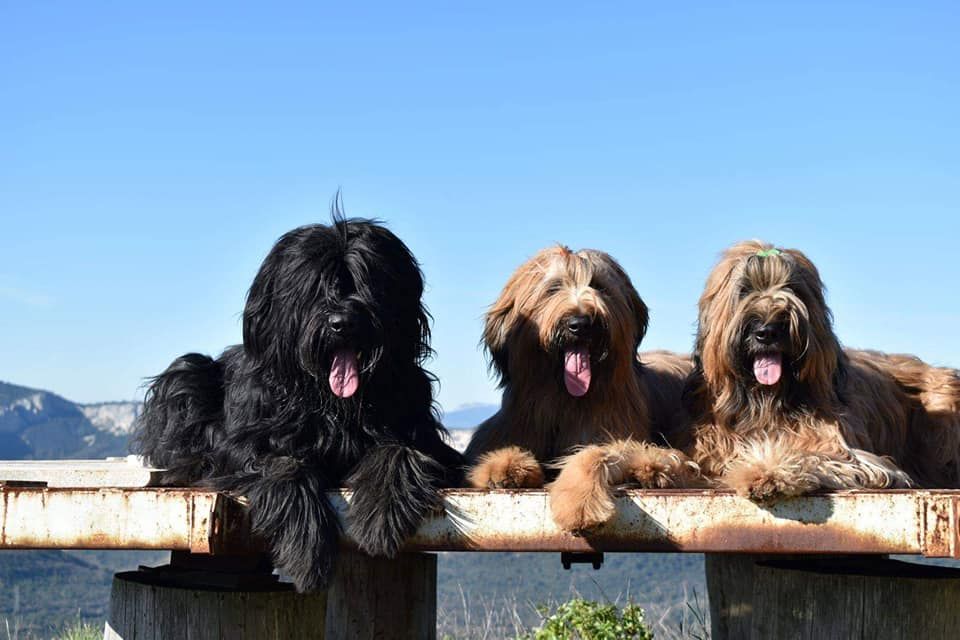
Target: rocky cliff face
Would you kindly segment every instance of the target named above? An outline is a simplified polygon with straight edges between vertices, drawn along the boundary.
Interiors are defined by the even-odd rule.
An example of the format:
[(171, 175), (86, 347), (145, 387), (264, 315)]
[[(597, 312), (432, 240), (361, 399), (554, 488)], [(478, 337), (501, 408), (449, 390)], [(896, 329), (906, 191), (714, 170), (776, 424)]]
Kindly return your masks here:
[(132, 425), (140, 409), (140, 404), (131, 402), (79, 405), (51, 392), (0, 382), (0, 459), (15, 459), (101, 458), (114, 455), (125, 455)]

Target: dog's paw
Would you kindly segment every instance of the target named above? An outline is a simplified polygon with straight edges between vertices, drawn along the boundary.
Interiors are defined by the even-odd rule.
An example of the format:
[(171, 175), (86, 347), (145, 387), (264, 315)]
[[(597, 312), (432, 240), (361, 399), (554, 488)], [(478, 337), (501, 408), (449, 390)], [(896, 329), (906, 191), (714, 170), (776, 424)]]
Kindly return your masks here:
[(819, 484), (814, 476), (804, 473), (796, 473), (790, 469), (770, 467), (754, 462), (737, 465), (730, 469), (724, 478), (724, 482), (740, 495), (760, 504), (770, 504), (783, 499), (803, 495), (819, 489)]
[(628, 483), (646, 489), (660, 489), (702, 486), (703, 482), (698, 466), (679, 451), (643, 444), (628, 453)]
[(489, 452), (480, 457), (479, 462), (468, 472), (468, 483), (475, 488), (541, 488), (544, 483), (544, 473), (542, 467), (530, 452), (519, 447), (511, 446)]
[(675, 480), (672, 473), (672, 465), (661, 459), (652, 458), (643, 461), (639, 464), (631, 469), (631, 477), (632, 483), (644, 489), (660, 489), (675, 487)]
[(391, 445), (372, 449), (347, 480), (347, 485), (354, 490), (348, 514), (348, 531), (360, 549), (370, 555), (394, 557), (409, 536), (415, 533), (424, 518), (439, 506), (438, 479), (442, 472), (435, 460), (411, 447)]
[(333, 577), (334, 571), (334, 564), (333, 560), (337, 550), (332, 551), (326, 551), (319, 557), (302, 560), (297, 564), (290, 564), (280, 567), (281, 572), (288, 575), (292, 581), (297, 593), (313, 593), (327, 589)]
[(605, 452), (600, 446), (587, 447), (563, 460), (561, 470), (557, 478), (549, 487), (549, 499), (552, 516), (555, 523), (561, 528), (568, 531), (587, 531), (608, 522), (615, 515), (615, 504), (608, 486), (608, 478), (604, 466)]
[(574, 532), (585, 532), (596, 528), (611, 520), (615, 513), (615, 505), (612, 498), (605, 491), (596, 491), (594, 487), (570, 486), (562, 483), (558, 480), (550, 486), (549, 498), (550, 508), (554, 522), (563, 530)]
[(413, 527), (397, 523), (402, 520), (401, 514), (391, 513), (389, 506), (378, 512), (368, 512), (359, 517), (352, 513), (348, 525), (348, 533), (355, 542), (360, 550), (368, 555), (392, 558), (396, 556), (410, 531)]

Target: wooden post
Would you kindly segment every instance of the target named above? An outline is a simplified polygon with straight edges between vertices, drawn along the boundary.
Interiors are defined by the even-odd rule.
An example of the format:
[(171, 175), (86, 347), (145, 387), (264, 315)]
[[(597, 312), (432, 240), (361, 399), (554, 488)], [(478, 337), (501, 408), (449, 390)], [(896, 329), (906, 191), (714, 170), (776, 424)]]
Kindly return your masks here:
[(223, 640), (284, 640), (290, 638), (314, 638), (332, 640), (404, 640), (412, 638), (436, 640), (436, 556), (432, 554), (401, 554), (395, 559), (372, 558), (356, 552), (344, 552), (338, 560), (337, 571), (329, 591), (315, 594), (296, 594), (290, 584), (277, 582), (266, 557), (250, 556), (219, 557), (173, 552), (170, 566), (115, 574), (104, 640)]
[(401, 554), (395, 559), (374, 558), (358, 553), (344, 552), (339, 559), (336, 577), (328, 592), (326, 627), (326, 640), (367, 640), (373, 638), (380, 640), (404, 640), (413, 639), (436, 640), (436, 588), (437, 564), (435, 555), (414, 553)]
[(173, 552), (170, 566), (115, 574), (112, 588), (109, 613), (104, 634), (104, 640), (176, 640), (191, 639), (284, 640), (290, 638), (322, 638), (325, 624), (327, 593), (297, 594), (290, 584), (278, 582), (272, 574), (268, 559), (261, 556), (218, 557)]
[(707, 556), (707, 575), (711, 601), (712, 639), (741, 638), (763, 639), (772, 638), (812, 639), (833, 638), (870, 638), (874, 640), (957, 637), (960, 626), (960, 570), (902, 562), (874, 556), (813, 557), (809, 556), (725, 556), (713, 554)]
[(740, 640), (750, 637), (753, 589), (753, 573), (756, 562), (771, 557), (754, 554), (715, 554), (705, 554), (705, 573), (708, 593), (712, 640)]
[[(711, 640), (739, 640), (750, 638), (754, 608), (754, 591), (756, 566), (761, 563), (777, 561), (786, 558), (799, 563), (825, 561), (830, 563), (847, 562), (858, 556), (833, 556), (754, 554), (714, 554), (705, 554), (705, 570), (711, 620)], [(868, 559), (883, 559), (887, 556), (865, 556)]]
[(754, 573), (754, 610), (752, 628), (752, 638), (869, 638), (873, 640), (914, 640), (918, 638), (956, 638), (960, 632), (960, 570), (884, 559), (845, 559), (839, 562), (817, 561), (795, 562), (784, 560), (757, 563)]

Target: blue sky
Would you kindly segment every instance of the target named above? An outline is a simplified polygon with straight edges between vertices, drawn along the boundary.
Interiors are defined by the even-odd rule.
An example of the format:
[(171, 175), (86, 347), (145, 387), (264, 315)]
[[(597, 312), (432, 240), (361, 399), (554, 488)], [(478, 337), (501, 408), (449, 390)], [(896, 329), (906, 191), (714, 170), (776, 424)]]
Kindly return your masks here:
[(840, 337), (847, 345), (914, 352), (934, 362), (960, 366), (957, 240), (960, 230), (960, 12), (955, 3), (816, 2), (788, 3), (303, 3), (22, 3), (0, 3), (0, 379), (46, 388), (78, 401), (135, 398), (140, 382), (186, 350), (216, 351), (240, 339), (239, 311), (257, 266), (280, 233), (299, 224), (326, 220), (330, 196), (341, 186), (349, 214), (384, 218), (420, 258), (427, 278), (443, 407), (498, 398), (477, 345), (483, 312), (514, 268), (537, 249), (555, 242), (607, 250), (622, 262), (653, 312), (645, 347), (687, 350), (692, 342), (696, 299), (719, 250), (738, 239), (758, 237), (805, 250), (822, 270)]

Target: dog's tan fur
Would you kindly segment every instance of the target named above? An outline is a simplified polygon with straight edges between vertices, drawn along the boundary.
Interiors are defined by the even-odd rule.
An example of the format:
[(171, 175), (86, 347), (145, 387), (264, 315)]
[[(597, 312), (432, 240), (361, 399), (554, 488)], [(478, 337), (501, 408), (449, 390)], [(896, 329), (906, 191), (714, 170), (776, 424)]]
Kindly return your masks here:
[[(696, 368), (688, 380), (685, 400), (693, 425), (678, 442), (714, 481), (761, 502), (821, 489), (906, 487), (913, 486), (960, 487), (960, 378), (955, 370), (930, 366), (912, 356), (843, 349), (835, 336), (820, 277), (814, 265), (801, 251), (786, 249), (760, 256), (774, 247), (752, 240), (729, 248), (710, 275), (699, 304), (699, 325), (695, 353)], [(747, 355), (744, 339), (751, 322), (786, 325), (789, 354), (785, 352), (783, 380), (772, 386), (760, 385), (742, 362)]]
[[(478, 428), (467, 450), (467, 458), (475, 463), (468, 476), (472, 487), (539, 487), (547, 477), (540, 463), (561, 469), (550, 487), (550, 504), (557, 524), (569, 530), (587, 529), (606, 521), (613, 514), (612, 487), (628, 483), (646, 487), (662, 487), (694, 483), (698, 470), (681, 452), (664, 449), (649, 444), (652, 431), (668, 423), (679, 408), (683, 381), (692, 367), (689, 358), (665, 352), (643, 354), (639, 363), (635, 352), (646, 330), (649, 312), (622, 268), (608, 254), (591, 250), (574, 251), (562, 246), (541, 250), (513, 274), (487, 315), (483, 340), (504, 388), (501, 410)], [(575, 315), (586, 315), (605, 328), (607, 356), (596, 365), (590, 389), (582, 398), (569, 395), (558, 378), (560, 359), (555, 342), (562, 322)]]

